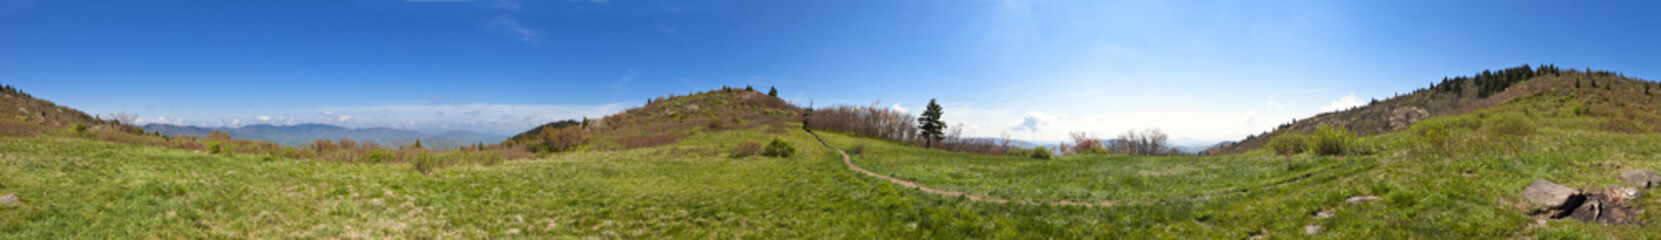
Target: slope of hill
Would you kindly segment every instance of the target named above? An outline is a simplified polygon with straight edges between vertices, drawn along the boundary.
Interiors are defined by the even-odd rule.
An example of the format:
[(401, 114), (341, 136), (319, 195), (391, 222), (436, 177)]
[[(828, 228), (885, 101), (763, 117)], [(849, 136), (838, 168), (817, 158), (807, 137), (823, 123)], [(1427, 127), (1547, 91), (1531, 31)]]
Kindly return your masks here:
[(352, 139), (359, 142), (371, 142), (387, 148), (412, 144), (417, 139), (421, 140), (424, 146), (443, 149), (470, 146), (477, 143), (501, 142), (504, 137), (463, 131), (449, 131), (435, 135), (415, 131), (386, 128), (360, 128), (356, 129), (324, 124), (304, 124), (285, 126), (263, 125), (250, 125), (237, 128), (209, 128), (160, 124), (144, 125), (144, 130), (170, 136), (184, 136), (205, 137), (214, 130), (227, 132), (234, 138), (261, 141), (268, 141), (287, 146), (301, 146), (318, 139), (336, 140), (341, 139)]
[[(1239, 153), (1260, 148), (1276, 135), (1289, 132), (1309, 133), (1322, 124), (1343, 127), (1362, 135), (1372, 135), (1403, 130), (1417, 122), (1432, 117), (1463, 114), (1500, 105), (1517, 98), (1537, 95), (1546, 92), (1581, 95), (1606, 101), (1618, 101), (1614, 107), (1602, 110), (1614, 114), (1622, 114), (1614, 124), (1651, 123), (1650, 126), (1661, 125), (1661, 118), (1641, 115), (1626, 116), (1622, 108), (1656, 102), (1654, 95), (1661, 94), (1661, 88), (1650, 94), (1648, 88), (1660, 88), (1653, 82), (1629, 78), (1612, 72), (1569, 69), (1565, 70), (1549, 65), (1534, 67), (1524, 65), (1497, 71), (1485, 71), (1470, 77), (1447, 78), (1426, 88), (1416, 90), (1407, 94), (1372, 102), (1364, 106), (1325, 113), (1285, 124), (1265, 133), (1250, 136), (1236, 143), (1220, 145), (1207, 150), (1209, 154)], [(1661, 130), (1661, 128), (1642, 127), (1642, 131)]]
[(115, 120), (96, 118), (76, 109), (58, 105), (50, 101), (36, 98), (9, 85), (2, 85), (0, 89), (0, 132), (9, 135), (33, 135), (51, 128), (65, 128), (77, 124), (96, 130), (108, 129), (122, 132), (137, 133), (141, 132), (138, 128), (124, 125)]
[(789, 129), (789, 123), (799, 121), (802, 109), (776, 97), (752, 90), (724, 88), (716, 90), (677, 96), (673, 95), (651, 99), (646, 105), (630, 109), (598, 119), (566, 120), (545, 124), (509, 138), (503, 145), (529, 147), (538, 152), (565, 151), (581, 145), (601, 149), (628, 149), (676, 143), (687, 136), (701, 133), (766, 126), (776, 132)]

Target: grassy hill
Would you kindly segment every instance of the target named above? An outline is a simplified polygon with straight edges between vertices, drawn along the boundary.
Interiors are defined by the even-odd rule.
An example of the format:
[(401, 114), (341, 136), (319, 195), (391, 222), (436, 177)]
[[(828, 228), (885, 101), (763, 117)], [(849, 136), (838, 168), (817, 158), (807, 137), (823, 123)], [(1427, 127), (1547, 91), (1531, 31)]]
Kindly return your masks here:
[[(1523, 66), (1496, 71), (1487, 71), (1468, 77), (1463, 76), (1445, 79), (1426, 88), (1415, 90), (1407, 94), (1372, 102), (1364, 106), (1325, 113), (1284, 124), (1266, 133), (1250, 136), (1233, 144), (1220, 145), (1206, 151), (1211, 154), (1239, 153), (1260, 148), (1275, 136), (1288, 132), (1307, 133), (1322, 125), (1339, 126), (1362, 135), (1371, 135), (1404, 130), (1418, 121), (1432, 117), (1463, 114), (1500, 105), (1518, 98), (1547, 93), (1576, 96), (1599, 100), (1585, 107), (1614, 117), (1607, 129), (1622, 131), (1661, 132), (1661, 121), (1661, 117), (1655, 116), (1653, 109), (1661, 99), (1661, 85), (1648, 81), (1629, 78), (1612, 72), (1572, 69), (1564, 70), (1548, 65), (1535, 67)], [(1651, 93), (1649, 88), (1658, 88)]]
[[(1520, 86), (1535, 89), (1482, 108), (1428, 117), (1397, 131), (1378, 132), (1353, 140), (1356, 154), (1278, 156), (1261, 149), (1223, 156), (1174, 156), (1070, 155), (1044, 160), (1012, 156), (988, 156), (919, 148), (891, 141), (822, 132), (817, 134), (831, 147), (850, 150), (851, 162), (876, 173), (938, 189), (1015, 200), (1007, 203), (985, 202), (922, 191), (849, 170), (836, 150), (822, 146), (782, 109), (733, 103), (750, 93), (720, 91), (658, 100), (642, 108), (576, 126), (591, 142), (536, 158), (497, 164), (466, 163), (421, 174), (412, 163), (369, 164), (298, 159), (255, 154), (231, 155), (114, 143), (58, 131), (0, 138), (0, 194), (17, 194), (25, 206), (0, 206), (0, 238), (857, 238), (864, 239), (973, 238), (1152, 239), (1337, 238), (1342, 239), (1661, 238), (1661, 233), (1639, 225), (1602, 225), (1542, 216), (1518, 193), (1534, 179), (1545, 179), (1581, 189), (1621, 184), (1620, 170), (1661, 168), (1661, 135), (1640, 124), (1661, 111), (1641, 100), (1643, 86), (1608, 76), (1593, 76), (1599, 87), (1548, 84), (1558, 80), (1535, 77), (1490, 96), (1504, 96)], [(790, 157), (742, 156), (744, 143), (775, 140), (795, 147)], [(1656, 191), (1645, 188), (1646, 197), (1636, 202), (1641, 222), (1658, 222)], [(676, 142), (629, 146), (627, 138), (677, 133)], [(1376, 195), (1376, 201), (1351, 203), (1350, 198)], [(1061, 205), (1057, 202), (1106, 203), (1102, 206)], [(709, 126), (722, 119), (742, 124)], [(762, 125), (751, 119), (776, 119)]]
[(23, 136), (40, 134), (51, 129), (72, 127), (77, 124), (90, 129), (138, 133), (141, 131), (136, 127), (123, 125), (114, 120), (96, 118), (76, 109), (59, 105), (43, 99), (38, 99), (9, 85), (0, 86), (0, 134), (9, 135), (19, 135)]
[(629, 109), (598, 119), (567, 120), (548, 123), (514, 136), (503, 142), (504, 146), (525, 146), (534, 151), (543, 152), (567, 151), (580, 146), (589, 148), (615, 150), (657, 146), (678, 142), (690, 135), (707, 132), (741, 129), (763, 126), (776, 134), (791, 129), (788, 123), (799, 121), (802, 109), (774, 96), (770, 96), (759, 91), (729, 88), (715, 90), (678, 96), (673, 95), (651, 99), (643, 106)]

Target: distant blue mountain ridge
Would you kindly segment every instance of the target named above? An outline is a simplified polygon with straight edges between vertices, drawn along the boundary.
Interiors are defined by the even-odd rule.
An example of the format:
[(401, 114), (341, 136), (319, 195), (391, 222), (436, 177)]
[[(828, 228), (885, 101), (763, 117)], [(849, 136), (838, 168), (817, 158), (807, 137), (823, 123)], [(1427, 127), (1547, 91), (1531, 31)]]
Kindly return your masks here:
[(350, 128), (318, 123), (281, 126), (262, 124), (231, 128), (224, 127), (216, 128), (162, 124), (151, 124), (142, 126), (146, 132), (154, 132), (169, 136), (184, 136), (205, 137), (216, 129), (230, 134), (232, 138), (259, 141), (268, 141), (287, 146), (303, 146), (317, 139), (327, 139), (331, 140), (350, 139), (360, 142), (372, 142), (384, 148), (393, 148), (414, 143), (418, 139), (422, 142), (423, 147), (443, 149), (470, 146), (477, 143), (493, 144), (506, 140), (506, 136), (455, 130), (429, 134), (417, 131), (388, 128)]

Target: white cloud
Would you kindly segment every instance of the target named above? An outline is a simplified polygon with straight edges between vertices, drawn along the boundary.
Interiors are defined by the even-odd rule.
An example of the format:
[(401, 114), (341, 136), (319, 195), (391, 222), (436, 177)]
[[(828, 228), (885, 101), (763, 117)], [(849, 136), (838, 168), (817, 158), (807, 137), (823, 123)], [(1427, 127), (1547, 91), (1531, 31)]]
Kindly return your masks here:
[(1061, 118), (1062, 116), (1046, 114), (1042, 112), (1032, 111), (1034, 112), (1027, 112), (1023, 118), (1010, 129), (1019, 132), (1025, 131), (1031, 133), (1037, 133), (1047, 126), (1051, 125), (1055, 121)]
[(1322, 108), (1322, 112), (1331, 112), (1355, 107), (1362, 106), (1363, 102), (1353, 93), (1349, 93), (1349, 94), (1337, 100), (1334, 100), (1331, 104), (1327, 106)]
[(901, 103), (895, 103), (894, 105), (890, 106), (890, 109), (904, 113), (905, 113), (909, 114), (910, 110), (909, 109), (902, 106)]
[(273, 118), (270, 116), (264, 115), (262, 115), (255, 118), (260, 121), (267, 122), (271, 121)]
[(351, 116), (341, 115), (336, 117), (338, 122), (344, 122), (349, 121), (353, 118)]

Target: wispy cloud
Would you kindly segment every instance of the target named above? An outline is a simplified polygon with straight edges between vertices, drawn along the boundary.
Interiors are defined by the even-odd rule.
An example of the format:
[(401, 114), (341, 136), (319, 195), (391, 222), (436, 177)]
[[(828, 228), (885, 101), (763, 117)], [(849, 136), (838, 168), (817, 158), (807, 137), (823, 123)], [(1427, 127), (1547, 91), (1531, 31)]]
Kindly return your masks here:
[(631, 70), (621, 77), (610, 86), (611, 89), (616, 90), (620, 90), (628, 84), (635, 80), (638, 76), (638, 70)]
[(526, 27), (518, 20), (509, 14), (500, 14), (491, 20), (487, 25), (492, 28), (501, 31), (511, 34), (519, 38), (519, 40), (527, 42), (538, 42), (540, 39), (539, 33), (536, 31)]

